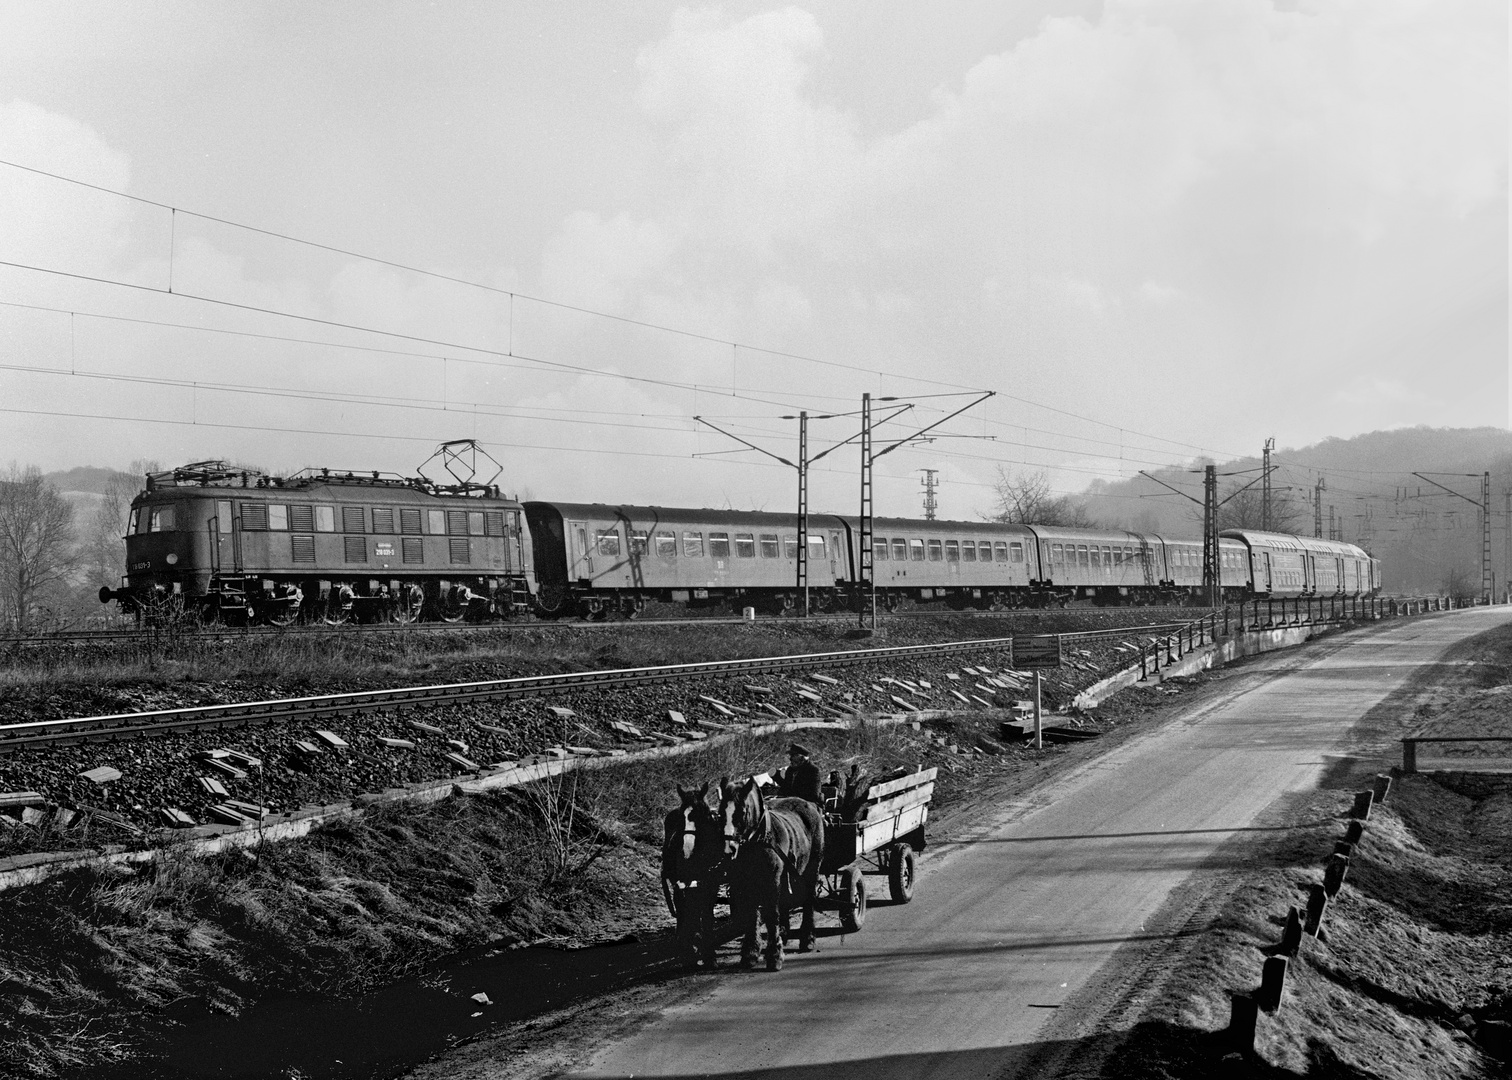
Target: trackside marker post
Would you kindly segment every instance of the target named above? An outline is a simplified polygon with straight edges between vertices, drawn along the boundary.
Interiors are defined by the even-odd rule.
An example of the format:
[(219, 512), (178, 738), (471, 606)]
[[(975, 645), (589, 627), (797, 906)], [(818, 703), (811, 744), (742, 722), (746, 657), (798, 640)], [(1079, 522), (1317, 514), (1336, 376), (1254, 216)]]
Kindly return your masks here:
[(1034, 744), (1036, 749), (1042, 749), (1042, 682), (1041, 669), (1061, 667), (1062, 661), (1062, 647), (1060, 635), (1037, 635), (1023, 638), (1014, 637), (1012, 651), (1012, 667), (1016, 670), (1033, 669), (1034, 673), (1033, 715), (1034, 721)]

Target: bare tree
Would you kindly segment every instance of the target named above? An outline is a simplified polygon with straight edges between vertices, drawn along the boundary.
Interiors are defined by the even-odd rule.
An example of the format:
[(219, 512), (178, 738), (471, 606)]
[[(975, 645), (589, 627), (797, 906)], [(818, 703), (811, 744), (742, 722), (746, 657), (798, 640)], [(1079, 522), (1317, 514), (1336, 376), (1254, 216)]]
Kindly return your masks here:
[[(1265, 527), (1263, 493), (1259, 484), (1243, 487), (1248, 481), (1241, 480), (1228, 485), (1227, 491), (1219, 496), (1218, 521), (1220, 530), (1227, 529), (1259, 530)], [(1305, 515), (1296, 502), (1285, 493), (1273, 491), (1269, 527), (1272, 532), (1295, 533), (1304, 523)]]
[(1046, 473), (1010, 473), (999, 465), (994, 485), (995, 506), (992, 512), (983, 516), (995, 521), (1018, 524), (1037, 524), (1066, 527), (1094, 527), (1085, 503), (1066, 495), (1058, 495), (1053, 492)]
[(1445, 573), (1440, 585), (1441, 593), (1457, 600), (1471, 599), (1480, 595), (1479, 580), (1477, 576), (1472, 575), (1471, 571), (1463, 566), (1452, 566)]
[(126, 471), (113, 471), (106, 482), (101, 501), (84, 525), (84, 535), (80, 545), (81, 564), (89, 591), (97, 591), (100, 586), (117, 587), (125, 573), (125, 549), (123, 541), (128, 522), (131, 502), (142, 488), (146, 473), (160, 471), (159, 462), (138, 459), (131, 462)]
[(0, 477), (0, 618), (23, 632), (32, 623), (34, 612), (51, 588), (63, 584), (75, 567), (72, 545), (72, 509), (35, 466), (20, 467), (13, 463)]

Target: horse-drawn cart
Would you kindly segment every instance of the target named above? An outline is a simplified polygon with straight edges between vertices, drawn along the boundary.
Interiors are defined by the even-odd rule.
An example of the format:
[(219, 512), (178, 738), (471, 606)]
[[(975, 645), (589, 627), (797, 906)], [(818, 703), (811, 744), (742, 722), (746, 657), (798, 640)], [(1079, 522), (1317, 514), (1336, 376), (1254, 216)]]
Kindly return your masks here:
[(842, 929), (849, 934), (860, 931), (865, 923), (868, 900), (866, 874), (886, 875), (891, 900), (902, 905), (912, 899), (916, 877), (916, 853), (925, 849), (925, 827), (937, 769), (932, 767), (872, 786), (861, 800), (843, 812), (836, 810), (826, 812), (824, 860), (821, 865), (820, 893), (826, 907), (837, 909)]

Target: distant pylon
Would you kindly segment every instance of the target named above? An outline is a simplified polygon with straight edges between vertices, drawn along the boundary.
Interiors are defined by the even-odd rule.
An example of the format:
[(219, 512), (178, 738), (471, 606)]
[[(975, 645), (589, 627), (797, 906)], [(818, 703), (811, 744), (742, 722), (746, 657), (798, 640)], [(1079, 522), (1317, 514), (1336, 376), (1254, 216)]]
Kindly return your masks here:
[(924, 494), (923, 507), (926, 520), (935, 520), (937, 507), (936, 491), (939, 485), (936, 478), (939, 470), (935, 469), (921, 469), (924, 476), (922, 481)]

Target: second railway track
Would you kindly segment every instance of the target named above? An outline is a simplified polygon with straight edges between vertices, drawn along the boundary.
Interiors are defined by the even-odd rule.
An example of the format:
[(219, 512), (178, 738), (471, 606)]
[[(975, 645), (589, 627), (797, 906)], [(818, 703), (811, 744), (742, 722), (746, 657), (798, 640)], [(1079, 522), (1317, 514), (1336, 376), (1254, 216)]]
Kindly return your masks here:
[[(898, 660), (959, 655), (1011, 648), (1012, 636), (951, 642), (577, 672), (307, 696), (36, 721), (0, 725), (0, 754), (35, 748), (148, 737), (153, 735), (377, 712), (400, 708), (534, 696), (553, 692), (607, 689), (688, 680), (862, 666)], [(1117, 635), (1168, 634), (1190, 624), (1168, 623), (1054, 635), (1066, 641)]]

